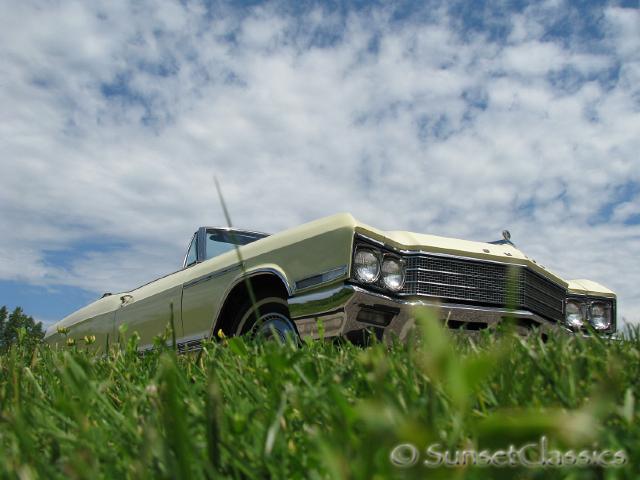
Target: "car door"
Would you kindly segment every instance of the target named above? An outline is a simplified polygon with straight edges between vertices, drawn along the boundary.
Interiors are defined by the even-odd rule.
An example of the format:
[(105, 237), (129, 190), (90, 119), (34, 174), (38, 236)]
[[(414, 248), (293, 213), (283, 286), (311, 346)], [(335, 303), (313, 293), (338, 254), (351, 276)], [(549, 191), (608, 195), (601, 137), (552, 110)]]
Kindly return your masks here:
[(125, 340), (136, 331), (140, 337), (139, 347), (143, 350), (152, 346), (155, 337), (162, 334), (173, 325), (176, 338), (180, 339), (183, 335), (181, 315), (181, 304), (183, 271), (178, 271), (150, 283), (130, 292), (120, 294), (121, 304), (115, 315), (115, 322), (117, 331), (122, 325), (126, 325)]

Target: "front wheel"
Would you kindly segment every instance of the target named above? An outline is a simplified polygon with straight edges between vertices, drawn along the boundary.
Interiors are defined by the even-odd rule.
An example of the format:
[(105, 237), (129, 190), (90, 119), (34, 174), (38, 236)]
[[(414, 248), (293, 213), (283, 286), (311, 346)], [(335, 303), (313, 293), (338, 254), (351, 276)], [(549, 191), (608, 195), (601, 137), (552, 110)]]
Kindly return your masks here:
[(289, 312), (286, 300), (279, 297), (266, 297), (258, 299), (253, 305), (249, 300), (245, 303), (244, 308), (241, 309), (236, 322), (235, 335), (247, 335), (249, 338), (268, 341), (274, 340), (284, 344), (289, 337), (296, 341), (298, 340), (298, 333), (293, 323), (289, 317)]

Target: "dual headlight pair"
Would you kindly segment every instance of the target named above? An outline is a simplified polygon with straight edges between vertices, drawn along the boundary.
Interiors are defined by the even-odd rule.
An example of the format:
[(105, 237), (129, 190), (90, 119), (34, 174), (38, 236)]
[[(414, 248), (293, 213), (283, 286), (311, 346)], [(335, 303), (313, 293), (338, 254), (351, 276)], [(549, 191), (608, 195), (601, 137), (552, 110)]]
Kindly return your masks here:
[(354, 279), (361, 283), (368, 284), (377, 284), (383, 288), (395, 292), (402, 290), (405, 280), (405, 263), (400, 257), (371, 248), (358, 246), (354, 255), (352, 273)]
[(584, 301), (576, 299), (567, 299), (566, 304), (565, 317), (565, 321), (568, 326), (573, 329), (579, 329), (585, 327), (588, 323), (596, 330), (601, 331), (609, 329), (612, 324), (612, 307), (611, 303), (603, 301)]

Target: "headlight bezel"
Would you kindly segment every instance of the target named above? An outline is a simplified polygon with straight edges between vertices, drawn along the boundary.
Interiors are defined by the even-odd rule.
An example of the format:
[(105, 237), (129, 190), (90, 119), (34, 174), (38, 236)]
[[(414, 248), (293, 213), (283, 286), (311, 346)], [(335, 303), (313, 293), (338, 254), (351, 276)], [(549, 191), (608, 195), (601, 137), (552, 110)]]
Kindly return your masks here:
[[(392, 294), (390, 295), (400, 294), (404, 286), (406, 278), (406, 260), (400, 255), (388, 249), (366, 242), (358, 240), (354, 244), (350, 274), (351, 281), (386, 294)], [(368, 282), (358, 276), (357, 272), (356, 259), (357, 253), (363, 250), (374, 252), (378, 259), (378, 273), (375, 280)], [(402, 278), (398, 287), (394, 289), (390, 287), (384, 282), (383, 275), (383, 266), (386, 261), (396, 261), (401, 267), (401, 272)]]
[[(602, 334), (612, 333), (616, 331), (616, 299), (608, 297), (585, 296), (575, 295), (568, 295), (565, 301), (565, 312), (564, 325), (569, 328), (575, 331), (585, 331), (591, 329), (596, 332)], [(567, 320), (567, 303), (573, 302), (579, 305), (582, 316), (582, 326), (571, 326)], [(605, 309), (605, 317), (608, 321), (607, 325), (603, 328), (599, 328), (594, 324), (592, 310), (594, 305), (602, 305)]]
[[(569, 297), (565, 299), (565, 313), (564, 322), (566, 326), (574, 330), (578, 330), (584, 328), (588, 322), (586, 313), (585, 304), (581, 301), (577, 299)], [(578, 311), (572, 314), (580, 315), (580, 323), (571, 323), (569, 320), (569, 304), (572, 304), (576, 306)]]
[[(382, 256), (379, 251), (372, 247), (364, 245), (358, 245), (354, 250), (352, 262), (352, 278), (360, 283), (368, 285), (375, 284), (379, 280), (381, 272), (382, 266)], [(370, 280), (360, 277), (357, 272), (356, 259), (357, 255), (361, 252), (369, 252), (373, 254), (376, 259), (377, 263), (377, 272), (375, 276)]]
[[(588, 310), (588, 320), (591, 327), (595, 330), (599, 332), (605, 332), (611, 329), (613, 322), (613, 307), (612, 302), (608, 302), (601, 300), (594, 300), (589, 303)], [(595, 316), (593, 313), (594, 306), (598, 306), (596, 305), (601, 305), (604, 309), (603, 315), (599, 315)], [(600, 327), (596, 326), (595, 319), (598, 318), (602, 318), (608, 321), (604, 327)]]
[[(380, 272), (379, 281), (383, 288), (395, 293), (400, 292), (404, 288), (404, 284), (406, 279), (406, 261), (400, 256), (389, 253), (383, 253), (382, 261), (380, 265)], [(401, 279), (398, 287), (393, 288), (385, 281), (384, 266), (385, 262), (394, 262), (398, 264), (400, 268)]]

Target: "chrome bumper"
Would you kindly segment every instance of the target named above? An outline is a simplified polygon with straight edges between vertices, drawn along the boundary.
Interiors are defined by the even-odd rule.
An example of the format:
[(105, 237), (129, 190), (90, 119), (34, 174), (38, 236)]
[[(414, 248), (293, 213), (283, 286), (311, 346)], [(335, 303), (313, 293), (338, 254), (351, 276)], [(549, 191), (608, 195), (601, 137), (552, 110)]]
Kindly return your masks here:
[(446, 303), (442, 304), (434, 300), (419, 298), (400, 299), (369, 291), (355, 285), (343, 284), (336, 287), (299, 295), (289, 299), (290, 315), (296, 326), (301, 337), (324, 338), (356, 335), (366, 330), (372, 330), (382, 340), (388, 340), (393, 337), (405, 340), (415, 324), (416, 309), (427, 308), (439, 319), (453, 329), (472, 332), (494, 327), (506, 318), (514, 319), (517, 326), (524, 329), (538, 328), (543, 332), (556, 329), (557, 325), (529, 311)]

